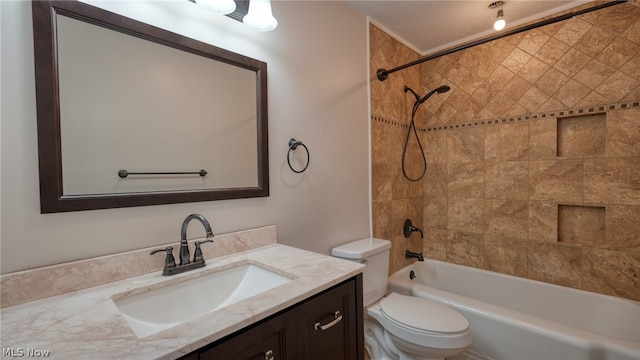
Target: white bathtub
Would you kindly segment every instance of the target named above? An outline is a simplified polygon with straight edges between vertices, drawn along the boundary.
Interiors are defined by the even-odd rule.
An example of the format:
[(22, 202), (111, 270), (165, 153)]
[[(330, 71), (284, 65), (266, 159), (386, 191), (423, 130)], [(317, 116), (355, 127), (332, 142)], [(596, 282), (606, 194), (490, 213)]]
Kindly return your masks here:
[[(563, 360), (577, 359), (584, 360), (640, 360), (640, 302), (622, 299), (473, 268), (434, 260), (426, 259), (397, 271), (389, 279), (389, 291), (426, 298), (446, 304), (463, 314), (469, 321), (473, 339), (470, 349), (457, 359), (532, 360), (554, 359)], [(415, 273), (415, 279), (410, 279), (410, 271)]]

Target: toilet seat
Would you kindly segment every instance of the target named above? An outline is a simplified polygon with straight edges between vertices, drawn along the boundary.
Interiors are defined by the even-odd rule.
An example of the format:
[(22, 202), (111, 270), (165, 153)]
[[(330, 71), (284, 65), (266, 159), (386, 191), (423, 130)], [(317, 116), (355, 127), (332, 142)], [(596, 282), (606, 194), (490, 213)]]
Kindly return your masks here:
[(391, 293), (375, 305), (368, 308), (368, 313), (375, 319), (391, 334), (406, 341), (422, 346), (437, 349), (452, 349), (465, 348), (471, 344), (471, 338), (469, 324), (466, 318), (456, 311), (444, 305), (422, 298)]

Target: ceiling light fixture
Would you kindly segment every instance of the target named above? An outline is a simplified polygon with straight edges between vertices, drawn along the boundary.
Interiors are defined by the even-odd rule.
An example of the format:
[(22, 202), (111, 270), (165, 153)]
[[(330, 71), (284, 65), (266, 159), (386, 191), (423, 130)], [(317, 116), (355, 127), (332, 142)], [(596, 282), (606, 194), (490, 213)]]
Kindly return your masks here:
[(504, 13), (502, 7), (503, 6), (505, 2), (503, 1), (495, 1), (488, 6), (490, 9), (494, 9), (498, 8), (496, 19), (494, 23), (494, 29), (497, 31), (503, 30), (506, 24), (506, 23), (504, 19)]
[(229, 14), (234, 12), (236, 8), (236, 4), (234, 0), (195, 0), (196, 4), (200, 5), (205, 8), (219, 14), (225, 14), (223, 15)]
[(271, 7), (270, 0), (250, 0), (248, 12), (243, 18), (243, 22), (253, 30), (265, 32), (270, 31), (276, 28), (278, 24), (277, 20), (273, 17)]

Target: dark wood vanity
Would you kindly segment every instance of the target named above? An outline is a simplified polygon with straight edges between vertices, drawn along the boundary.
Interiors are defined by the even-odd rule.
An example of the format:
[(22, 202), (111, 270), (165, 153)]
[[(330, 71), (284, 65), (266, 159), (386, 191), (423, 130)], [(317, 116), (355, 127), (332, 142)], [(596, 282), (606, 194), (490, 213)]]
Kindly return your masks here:
[(362, 273), (267, 318), (199, 349), (179, 359), (182, 360), (278, 360), (282, 359), (303, 360), (342, 360), (364, 360)]

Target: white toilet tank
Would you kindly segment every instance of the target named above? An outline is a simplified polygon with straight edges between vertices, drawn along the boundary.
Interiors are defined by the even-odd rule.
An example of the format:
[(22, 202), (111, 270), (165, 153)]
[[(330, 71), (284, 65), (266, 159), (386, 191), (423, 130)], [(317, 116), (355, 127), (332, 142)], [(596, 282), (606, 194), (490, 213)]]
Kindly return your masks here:
[(389, 266), (389, 250), (391, 246), (391, 241), (375, 238), (366, 238), (342, 245), (332, 249), (332, 255), (341, 258), (362, 263), (367, 265), (363, 272), (363, 287), (364, 307), (371, 305), (386, 294)]

